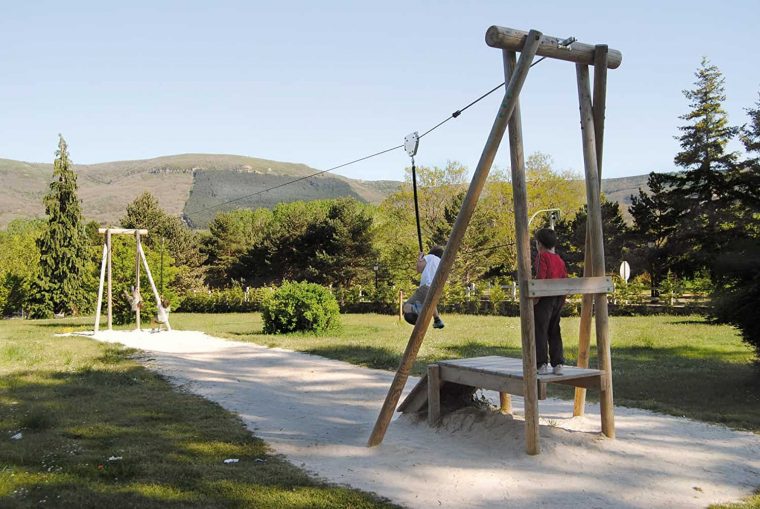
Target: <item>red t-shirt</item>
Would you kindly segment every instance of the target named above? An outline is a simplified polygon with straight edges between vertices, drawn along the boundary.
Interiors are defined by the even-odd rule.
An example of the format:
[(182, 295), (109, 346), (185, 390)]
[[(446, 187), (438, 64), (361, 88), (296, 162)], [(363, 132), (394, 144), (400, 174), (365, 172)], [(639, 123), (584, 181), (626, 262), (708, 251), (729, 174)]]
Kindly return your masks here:
[(558, 279), (567, 277), (567, 272), (565, 264), (559, 255), (546, 251), (538, 253), (535, 264), (536, 270), (536, 275), (535, 279)]

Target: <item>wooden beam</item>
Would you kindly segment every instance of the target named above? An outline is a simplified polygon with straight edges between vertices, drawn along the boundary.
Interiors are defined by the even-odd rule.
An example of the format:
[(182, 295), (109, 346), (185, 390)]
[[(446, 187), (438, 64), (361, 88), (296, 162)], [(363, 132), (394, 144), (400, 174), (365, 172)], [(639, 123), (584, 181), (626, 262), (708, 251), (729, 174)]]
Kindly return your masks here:
[(99, 281), (98, 293), (96, 309), (96, 315), (94, 327), (94, 333), (98, 333), (100, 324), (102, 302), (103, 300), (104, 285), (105, 279), (108, 254), (108, 249), (107, 244), (104, 243), (102, 257)]
[[(603, 236), (599, 185), (600, 186), (596, 155), (596, 147), (588, 65), (576, 64), (577, 82), (580, 111), (587, 199), (593, 261), (594, 276), (602, 276), (605, 270)], [(608, 378), (606, 388), (601, 391), (600, 398), (602, 433), (611, 438), (615, 436), (614, 422), (613, 391), (611, 376), (611, 356), (608, 332), (608, 314), (607, 297), (603, 293), (594, 296), (597, 348), (600, 368)]]
[(141, 244), (138, 244), (138, 254), (141, 256), (148, 279), (151, 286), (152, 292), (156, 301), (157, 309), (159, 314), (163, 314), (166, 319), (165, 324), (168, 332), (172, 330), (170, 325), (168, 316), (165, 311), (158, 291), (151, 273), (150, 268), (148, 264), (147, 259)]
[(435, 426), (439, 423), (441, 415), (440, 396), (441, 381), (440, 374), (440, 370), (439, 366), (435, 364), (428, 365), (427, 377), (428, 381), (427, 385), (428, 405), (428, 424), (431, 426)]
[[(595, 65), (594, 56), (595, 46), (579, 42), (573, 42), (570, 48), (559, 46), (564, 38), (550, 36), (544, 36), (536, 52), (537, 56), (551, 58), (589, 65)], [(487, 30), (485, 40), (490, 47), (519, 52), (523, 50), (528, 33), (524, 31), (505, 27), (492, 26)], [(608, 68), (615, 69), (619, 67), (622, 61), (622, 52), (614, 50), (609, 50), (609, 54), (606, 64)]]
[[(596, 45), (594, 53), (594, 68), (593, 107), (597, 168), (600, 184), (602, 181), (603, 144), (606, 102), (608, 47), (604, 45)], [(585, 368), (589, 367), (591, 326), (593, 299), (592, 295), (584, 295), (581, 304), (578, 357), (577, 362), (578, 367)], [(590, 224), (587, 214), (584, 254), (584, 277), (591, 276), (593, 272), (593, 266), (591, 249)], [(585, 388), (577, 388), (575, 392), (573, 416), (582, 416), (585, 412), (585, 406), (586, 392)]]
[(522, 396), (524, 395), (523, 381), (519, 379), (496, 374), (473, 370), (463, 369), (456, 366), (451, 366), (444, 364), (439, 364), (440, 370), (440, 378), (442, 381), (453, 382), (462, 385), (487, 389)]
[[(526, 453), (533, 455), (540, 453), (539, 436), (538, 390), (537, 383), (535, 329), (533, 305), (528, 296), (526, 281), (531, 275), (530, 246), (530, 235), (528, 229), (528, 214), (527, 189), (520, 109), (518, 102), (509, 124), (509, 136), (511, 171), (513, 194), (519, 285), (520, 289), (520, 312), (523, 378)], [(502, 50), (505, 70), (505, 79), (510, 80), (513, 74), (516, 56), (514, 51)]]
[[(139, 230), (135, 230), (134, 234), (136, 242), (135, 265), (136, 276), (135, 291), (135, 298), (143, 299), (140, 293), (140, 261), (141, 243)], [(136, 319), (136, 330), (141, 330), (141, 311), (140, 313), (141, 302), (137, 302), (135, 311)]]
[(575, 278), (553, 279), (529, 279), (526, 283), (528, 290), (528, 298), (585, 294), (591, 294), (612, 293), (614, 289), (611, 277), (591, 277)]
[(128, 235), (134, 235), (138, 233), (141, 235), (148, 235), (148, 229), (135, 229), (113, 228), (99, 228), (98, 231), (101, 234), (106, 234), (110, 232), (110, 234), (115, 235), (123, 234)]
[(108, 249), (107, 270), (107, 320), (108, 330), (112, 330), (113, 307), (112, 290), (112, 236), (110, 231), (106, 233), (106, 244)]
[(507, 415), (512, 413), (512, 409), (511, 396), (509, 393), (503, 392), (499, 392), (500, 406), (500, 413)]
[(475, 171), (469, 188), (461, 207), (435, 276), (409, 340), (398, 369), (382, 407), (368, 442), (369, 447), (377, 445), (382, 441), (421, 345), (426, 331), (432, 318), (433, 311), (439, 300), (470, 220), (473, 213), (504, 134), (508, 122), (513, 113), (532, 61), (541, 39), (541, 32), (531, 31), (512, 80), (508, 84), (504, 97)]

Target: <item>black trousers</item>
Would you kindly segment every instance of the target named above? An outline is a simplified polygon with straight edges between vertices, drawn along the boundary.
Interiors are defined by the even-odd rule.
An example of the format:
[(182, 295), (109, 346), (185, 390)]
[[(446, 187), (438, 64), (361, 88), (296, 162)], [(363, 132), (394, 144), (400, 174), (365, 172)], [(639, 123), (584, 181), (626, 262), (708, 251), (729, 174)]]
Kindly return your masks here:
[(559, 364), (565, 364), (562, 339), (560, 328), (560, 313), (565, 301), (565, 296), (554, 296), (552, 297), (541, 297), (534, 307), (536, 351), (537, 366), (546, 364), (548, 360), (553, 367)]

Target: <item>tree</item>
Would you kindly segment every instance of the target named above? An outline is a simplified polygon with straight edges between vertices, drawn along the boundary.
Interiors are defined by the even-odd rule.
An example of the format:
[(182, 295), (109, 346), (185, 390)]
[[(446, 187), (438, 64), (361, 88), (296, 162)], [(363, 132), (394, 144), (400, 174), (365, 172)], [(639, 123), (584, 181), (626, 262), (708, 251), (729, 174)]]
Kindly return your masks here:
[(270, 221), (263, 225), (263, 233), (234, 268), (233, 275), (244, 279), (247, 283), (256, 285), (282, 282), (284, 280), (305, 281), (327, 285), (347, 286), (360, 282), (368, 282), (371, 278), (373, 264), (377, 254), (374, 246), (373, 209), (350, 198), (343, 198), (335, 200), (281, 203), (273, 209)]
[[(559, 222), (556, 227), (556, 231), (558, 238), (558, 243), (569, 272), (581, 276), (583, 272), (583, 264), (585, 253), (585, 244), (587, 220), (587, 206), (584, 205), (572, 216)], [(604, 241), (605, 267), (607, 272), (616, 271), (622, 260), (628, 232), (628, 228), (622, 216), (618, 202), (611, 202), (602, 197), (601, 206)]]
[(149, 192), (145, 192), (127, 206), (127, 213), (120, 221), (122, 228), (141, 228), (149, 230), (149, 234), (144, 240), (145, 245), (159, 252), (165, 248), (173, 259), (178, 271), (173, 283), (174, 289), (180, 293), (184, 293), (202, 286), (204, 271), (203, 266), (204, 258), (200, 250), (198, 235), (188, 229), (179, 217), (169, 215), (161, 208), (157, 199)]
[(207, 267), (206, 280), (212, 286), (228, 286), (235, 278), (236, 273), (241, 272), (237, 268), (240, 259), (251, 247), (263, 238), (265, 225), (272, 219), (272, 212), (265, 208), (254, 209), (244, 209), (218, 213), (209, 226), (209, 237), (203, 242), (203, 251), (207, 258)]
[(37, 244), (40, 257), (40, 273), (32, 287), (30, 298), (30, 310), (33, 317), (48, 317), (55, 313), (77, 314), (86, 310), (91, 299), (87, 294), (86, 281), (93, 277), (87, 262), (91, 262), (87, 236), (81, 214), (80, 204), (77, 194), (77, 180), (69, 157), (67, 145), (63, 137), (59, 135), (59, 143), (53, 170), (54, 181), (50, 184), (50, 190), (44, 199), (45, 208), (48, 218), (47, 227)]
[(29, 298), (32, 283), (37, 279), (39, 268), (39, 257), (36, 246), (36, 242), (41, 236), (45, 228), (45, 222), (41, 220), (28, 220), (16, 219), (9, 224), (5, 231), (0, 232), (0, 316), (9, 316), (22, 311), (25, 303)]
[(760, 359), (760, 322), (757, 318), (757, 311), (760, 307), (760, 99), (753, 109), (747, 109), (750, 119), (750, 123), (742, 128), (741, 137), (747, 156), (732, 174), (730, 180), (733, 199), (732, 206), (727, 209), (733, 214), (725, 230), (732, 240), (717, 257), (712, 269), (715, 289), (712, 296), (712, 317), (720, 322), (734, 325), (740, 330), (744, 340), (755, 348), (756, 354)]
[(686, 171), (661, 176), (665, 197), (673, 217), (670, 222), (679, 226), (671, 232), (669, 242), (673, 248), (671, 252), (675, 268), (682, 274), (692, 274), (702, 268), (709, 267), (729, 239), (722, 227), (725, 216), (726, 205), (731, 196), (728, 174), (736, 166), (737, 154), (725, 151), (727, 144), (738, 130), (728, 124), (728, 117), (722, 105), (726, 98), (724, 91), (724, 79), (719, 69), (704, 58), (696, 74), (695, 89), (683, 91), (692, 110), (680, 118), (688, 123), (678, 128), (682, 133), (678, 139), (682, 150), (675, 156), (674, 163)]
[(638, 196), (631, 195), (631, 204), (629, 211), (635, 221), (629, 235), (633, 267), (644, 266), (650, 275), (652, 297), (657, 297), (660, 283), (670, 268), (671, 248), (669, 240), (675, 228), (675, 215), (667, 198), (664, 182), (666, 175), (651, 172), (647, 182), (649, 193), (639, 189)]

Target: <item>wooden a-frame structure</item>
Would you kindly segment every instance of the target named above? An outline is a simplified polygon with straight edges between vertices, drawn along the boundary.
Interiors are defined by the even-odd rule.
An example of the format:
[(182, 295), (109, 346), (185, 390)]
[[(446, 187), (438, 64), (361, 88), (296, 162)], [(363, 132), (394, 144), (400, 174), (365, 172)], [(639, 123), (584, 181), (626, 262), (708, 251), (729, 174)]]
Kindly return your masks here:
[[(547, 383), (561, 383), (576, 386), (574, 415), (583, 415), (586, 388), (600, 389), (601, 433), (612, 439), (615, 435), (607, 297), (612, 282), (605, 275), (600, 195), (607, 71), (619, 67), (623, 54), (604, 45), (591, 45), (575, 42), (568, 46), (566, 41), (533, 30), (529, 32), (493, 26), (486, 32), (486, 44), (501, 49), (507, 86), (504, 96), (433, 281), (367, 445), (374, 446), (382, 442), (442, 292), (499, 146), (508, 127), (514, 204), (520, 301), (522, 360), (494, 357), (445, 361), (429, 366), (428, 374), (409, 396), (401, 408), (419, 410), (427, 403), (429, 423), (435, 424), (440, 416), (440, 392), (445, 383), (498, 390), (502, 396), (502, 410), (509, 407), (509, 393), (524, 396), (525, 438), (527, 454), (540, 453), (538, 403)], [(525, 168), (519, 100), (519, 95), (535, 56), (575, 62), (579, 103), (588, 213), (584, 260), (584, 277), (561, 280), (531, 280), (531, 269)], [(583, 294), (577, 368), (567, 366), (563, 375), (538, 375), (536, 369), (534, 314), (530, 297)], [(599, 370), (588, 370), (592, 305), (594, 311)], [(594, 65), (593, 102), (589, 73), (589, 65)]]
[[(94, 333), (98, 333), (100, 328), (101, 310), (104, 293), (104, 287), (107, 278), (107, 290), (106, 294), (107, 306), (107, 329), (112, 331), (113, 315), (112, 274), (112, 235), (133, 235), (136, 243), (135, 270), (135, 295), (139, 295), (140, 289), (140, 272), (141, 260), (145, 270), (157, 305), (159, 316), (163, 316), (167, 330), (171, 331), (168, 315), (162, 304), (160, 296), (154, 281), (142, 246), (141, 237), (148, 235), (148, 229), (100, 228), (99, 233), (105, 235), (101, 265), (95, 323), (94, 328)], [(136, 331), (141, 329), (141, 321), (140, 306), (135, 304)]]

